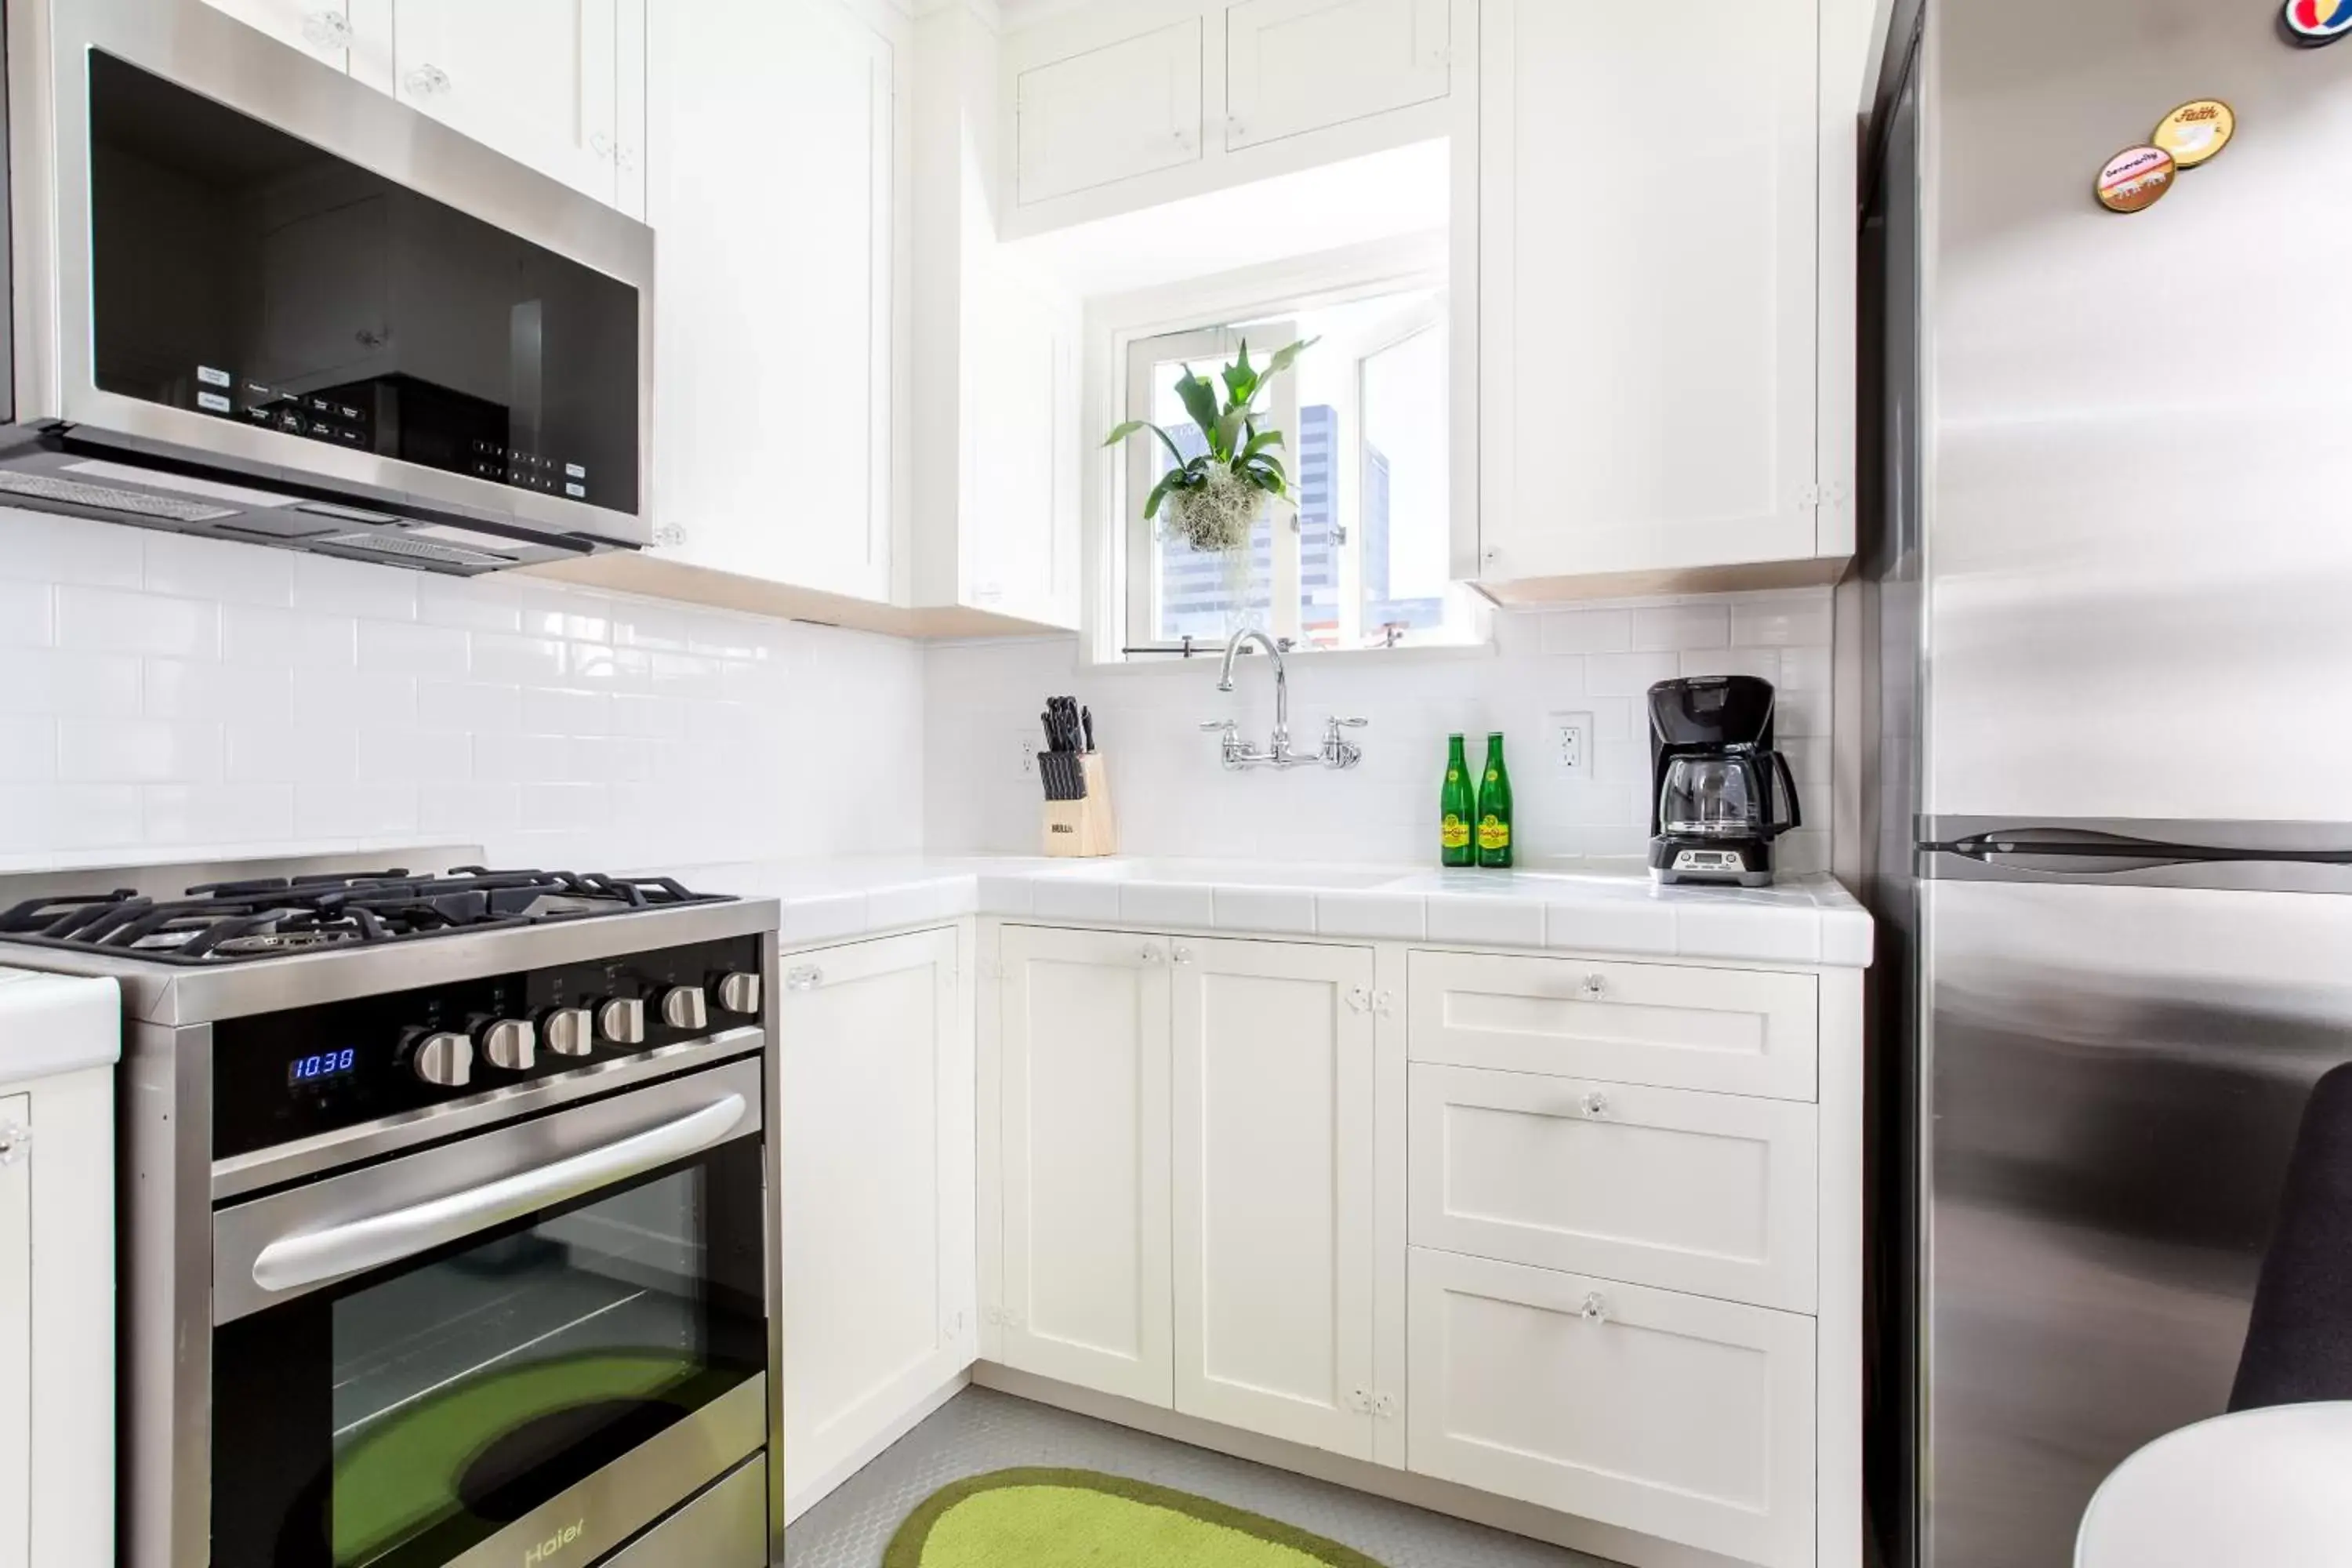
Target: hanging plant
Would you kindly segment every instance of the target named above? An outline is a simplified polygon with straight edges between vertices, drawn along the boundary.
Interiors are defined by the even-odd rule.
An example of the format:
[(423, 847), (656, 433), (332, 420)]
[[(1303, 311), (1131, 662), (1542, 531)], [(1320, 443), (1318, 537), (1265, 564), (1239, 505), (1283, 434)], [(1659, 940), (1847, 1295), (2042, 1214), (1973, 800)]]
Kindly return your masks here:
[(1246, 548), (1252, 528), (1270, 499), (1290, 503), (1286, 469), (1274, 451), (1286, 444), (1282, 431), (1259, 427), (1256, 397), (1318, 340), (1297, 341), (1276, 352), (1262, 370), (1252, 367), (1245, 340), (1240, 346), (1237, 360), (1222, 370), (1223, 399), (1216, 385), (1197, 376), (1188, 363), (1175, 389), (1193, 424), (1202, 431), (1208, 450), (1189, 458), (1165, 429), (1143, 420), (1123, 422), (1106, 437), (1105, 447), (1115, 446), (1147, 429), (1159, 438), (1175, 462), (1151, 490), (1143, 510), (1146, 521), (1155, 520), (1166, 505), (1171, 530), (1196, 552), (1232, 552)]

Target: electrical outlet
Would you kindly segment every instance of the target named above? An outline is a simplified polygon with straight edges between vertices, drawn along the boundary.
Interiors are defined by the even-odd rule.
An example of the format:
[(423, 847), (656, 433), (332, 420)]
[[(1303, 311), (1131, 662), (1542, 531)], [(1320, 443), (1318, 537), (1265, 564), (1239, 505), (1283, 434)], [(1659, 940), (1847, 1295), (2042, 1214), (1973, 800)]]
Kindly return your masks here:
[(1025, 778), (1034, 778), (1038, 773), (1037, 754), (1041, 748), (1041, 743), (1035, 735), (1024, 732), (1019, 738), (1021, 774)]
[(1563, 774), (1576, 779), (1591, 776), (1593, 720), (1590, 713), (1554, 713), (1550, 719), (1560, 769)]

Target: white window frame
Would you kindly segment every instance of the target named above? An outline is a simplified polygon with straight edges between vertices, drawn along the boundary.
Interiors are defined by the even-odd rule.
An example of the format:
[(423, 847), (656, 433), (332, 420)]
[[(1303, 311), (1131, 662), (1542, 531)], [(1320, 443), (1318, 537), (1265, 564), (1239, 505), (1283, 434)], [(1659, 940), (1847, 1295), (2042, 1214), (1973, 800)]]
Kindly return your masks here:
[[(1243, 333), (1199, 325), (1204, 321), (1246, 322), (1248, 336), (1281, 347), (1280, 321), (1293, 313), (1416, 289), (1441, 290), (1427, 310), (1430, 320), (1460, 333), (1465, 280), (1448, 276), (1456, 262), (1448, 235), (1439, 232), (1260, 266), (1223, 276), (1097, 300), (1087, 310), (1089, 423), (1101, 429), (1148, 414), (1148, 384), (1139, 381), (1137, 345), (1156, 339), (1236, 342)], [(1139, 588), (1131, 563), (1154, 546), (1150, 526), (1140, 523), (1141, 500), (1154, 481), (1148, 458), (1130, 451), (1102, 451), (1087, 484), (1105, 521), (1087, 531), (1089, 595), (1086, 608), (1087, 663), (1108, 667), (1134, 663), (1127, 650), (1177, 651), (1179, 643), (1155, 643), (1139, 635), (1152, 628), (1149, 579)], [(1485, 607), (1473, 597), (1462, 642), (1385, 649), (1347, 646), (1301, 650), (1318, 658), (1339, 653), (1458, 652), (1488, 645), (1489, 621)], [(1475, 473), (1476, 448), (1463, 449), (1460, 409), (1476, 390), (1461, 385), (1462, 360), (1458, 343), (1448, 365), (1457, 424), (1454, 432), (1452, 505), (1458, 511), (1465, 496), (1465, 473)], [(1359, 483), (1340, 486), (1351, 549), (1361, 537), (1354, 514), (1361, 468), (1356, 420), (1341, 420), (1349, 449), (1338, 456)], [(1269, 627), (1271, 635), (1297, 637), (1298, 612), (1294, 552), (1293, 592), (1275, 595), (1276, 605), (1287, 605), (1288, 633)], [(1343, 598), (1360, 616), (1357, 577)], [(1296, 412), (1283, 429), (1295, 437)], [(1352, 395), (1360, 399), (1360, 367)]]
[[(1154, 368), (1171, 362), (1183, 361), (1223, 392), (1218, 372), (1234, 360), (1245, 338), (1257, 336), (1256, 363), (1297, 338), (1293, 322), (1256, 322), (1246, 331), (1223, 327), (1136, 339), (1127, 346), (1127, 408), (1139, 411), (1129, 417), (1150, 417)], [(1128, 570), (1126, 641), (1130, 647), (1177, 650), (1181, 644), (1157, 638), (1159, 522), (1143, 519), (1140, 500), (1128, 507), (1127, 561), (1149, 564), (1149, 570)], [(1277, 502), (1270, 509), (1272, 535), (1269, 635), (1297, 642), (1300, 634), (1301, 530), (1297, 508)], [(1157, 481), (1157, 461), (1163, 449), (1147, 431), (1129, 440), (1126, 497), (1146, 498)], [(1299, 411), (1296, 374), (1285, 374), (1269, 388), (1264, 404), (1265, 426), (1284, 433), (1286, 443), (1297, 437)], [(1286, 473), (1296, 475), (1297, 458), (1286, 447), (1279, 451)]]

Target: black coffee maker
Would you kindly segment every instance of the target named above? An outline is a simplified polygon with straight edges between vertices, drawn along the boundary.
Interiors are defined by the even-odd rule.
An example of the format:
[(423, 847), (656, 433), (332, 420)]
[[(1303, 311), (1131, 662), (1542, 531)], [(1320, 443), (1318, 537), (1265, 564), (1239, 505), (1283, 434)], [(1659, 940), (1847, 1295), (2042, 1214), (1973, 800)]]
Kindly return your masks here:
[(1774, 747), (1775, 692), (1771, 683), (1753, 676), (1684, 678), (1657, 683), (1648, 692), (1653, 771), (1649, 863), (1654, 879), (1662, 884), (1694, 882), (1763, 887), (1772, 882), (1772, 839), (1801, 825), (1801, 808), (1788, 763)]

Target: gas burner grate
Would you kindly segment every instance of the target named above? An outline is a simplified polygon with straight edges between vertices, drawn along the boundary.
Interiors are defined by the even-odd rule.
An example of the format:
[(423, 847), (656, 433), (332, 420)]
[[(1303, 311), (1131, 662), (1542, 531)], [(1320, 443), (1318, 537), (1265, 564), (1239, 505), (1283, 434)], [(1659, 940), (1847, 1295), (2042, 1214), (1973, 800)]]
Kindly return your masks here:
[(210, 883), (190, 887), (183, 898), (160, 900), (128, 889), (27, 900), (0, 913), (0, 941), (78, 950), (124, 952), (147, 960), (187, 965), (215, 964), (724, 900), (728, 896), (695, 893), (673, 879), (466, 866), (431, 876), (397, 868), (369, 872)]

